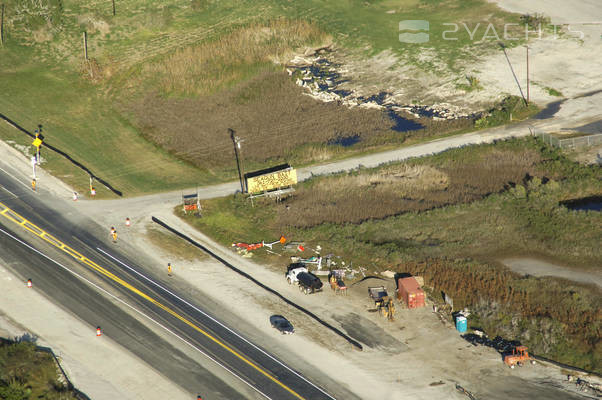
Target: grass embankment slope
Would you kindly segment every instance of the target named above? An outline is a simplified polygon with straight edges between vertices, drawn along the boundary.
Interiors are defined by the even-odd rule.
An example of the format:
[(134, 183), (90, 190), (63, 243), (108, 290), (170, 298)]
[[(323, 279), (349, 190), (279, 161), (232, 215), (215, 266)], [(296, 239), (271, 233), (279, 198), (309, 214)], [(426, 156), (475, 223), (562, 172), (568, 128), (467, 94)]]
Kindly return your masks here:
[[(271, 241), (283, 234), (291, 240), (305, 241), (310, 248), (321, 245), (323, 254), (333, 253), (356, 266), (366, 266), (370, 272), (388, 270), (424, 275), (428, 285), (452, 295), (456, 308), (467, 306), (478, 312), (471, 319), (471, 325), (485, 328), (489, 334), (517, 338), (530, 345), (534, 352), (568, 363), (599, 371), (602, 352), (599, 341), (602, 299), (600, 289), (551, 278), (522, 277), (510, 272), (495, 261), (499, 257), (527, 254), (536, 254), (584, 268), (595, 268), (602, 264), (599, 248), (601, 213), (572, 211), (558, 204), (564, 200), (602, 194), (602, 172), (599, 167), (579, 165), (533, 138), (451, 150), (437, 155), (372, 169), (312, 179), (299, 185), (293, 196), (280, 203), (258, 200), (254, 207), (239, 195), (204, 202), (204, 218), (188, 218), (189, 222), (222, 243)], [(258, 250), (256, 256), (281, 268), (282, 258)]]
[(56, 363), (49, 354), (36, 350), (35, 345), (28, 342), (12, 343), (0, 342), (0, 398), (4, 400), (25, 400), (30, 399), (69, 400), (78, 398), (73, 391), (69, 390), (66, 385), (59, 381), (59, 373)]
[[(379, 110), (350, 110), (342, 106), (317, 102), (305, 96), (285, 71), (284, 64), (295, 51), (332, 42), (363, 58), (387, 50), (431, 72), (443, 68), (463, 75), (460, 63), (496, 47), (495, 40), (470, 41), (463, 35), (456, 41), (442, 41), (443, 20), (485, 21), (497, 24), (519, 21), (516, 15), (507, 14), (483, 0), (445, 2), (412, 0), (359, 2), (236, 0), (149, 3), (141, 0), (116, 1), (116, 16), (112, 15), (111, 2), (55, 0), (6, 0), (5, 5), (5, 42), (0, 51), (0, 112), (32, 131), (41, 123), (47, 141), (61, 148), (129, 196), (235, 178), (232, 144), (226, 129), (231, 128), (245, 140), (244, 156), (250, 170), (285, 160), (300, 164), (340, 157), (342, 152), (366, 151), (378, 146), (397, 145), (413, 135), (391, 131), (393, 122)], [(398, 22), (405, 19), (430, 19), (431, 42), (421, 46), (399, 43)], [(88, 183), (85, 174), (46, 151), (46, 168), (83, 192)], [(413, 134), (423, 137), (471, 126), (471, 121), (443, 123)], [(28, 146), (31, 140), (3, 123), (0, 127), (0, 138)], [(348, 149), (327, 144), (337, 138), (358, 135), (362, 141)], [(87, 32), (89, 62), (83, 62), (82, 33)], [(108, 195), (99, 186), (100, 196)]]

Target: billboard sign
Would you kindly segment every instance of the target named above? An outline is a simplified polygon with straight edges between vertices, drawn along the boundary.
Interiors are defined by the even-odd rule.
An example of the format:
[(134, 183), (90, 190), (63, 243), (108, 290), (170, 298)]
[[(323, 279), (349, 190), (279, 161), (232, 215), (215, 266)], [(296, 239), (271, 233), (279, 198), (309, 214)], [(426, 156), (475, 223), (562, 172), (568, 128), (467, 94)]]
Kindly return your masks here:
[(286, 164), (252, 173), (245, 174), (246, 186), (247, 192), (251, 194), (256, 194), (289, 187), (297, 183), (297, 174), (295, 169)]

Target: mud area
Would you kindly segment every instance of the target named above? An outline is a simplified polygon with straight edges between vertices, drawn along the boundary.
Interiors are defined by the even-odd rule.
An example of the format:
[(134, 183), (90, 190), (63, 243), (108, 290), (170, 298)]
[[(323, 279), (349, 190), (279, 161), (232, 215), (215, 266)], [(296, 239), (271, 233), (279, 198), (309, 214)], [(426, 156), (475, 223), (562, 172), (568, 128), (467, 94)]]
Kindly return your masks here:
[(351, 313), (344, 315), (336, 315), (332, 317), (339, 322), (348, 335), (370, 348), (382, 350), (390, 354), (398, 354), (407, 350), (407, 346), (389, 334), (382, 328), (373, 322), (355, 313)]

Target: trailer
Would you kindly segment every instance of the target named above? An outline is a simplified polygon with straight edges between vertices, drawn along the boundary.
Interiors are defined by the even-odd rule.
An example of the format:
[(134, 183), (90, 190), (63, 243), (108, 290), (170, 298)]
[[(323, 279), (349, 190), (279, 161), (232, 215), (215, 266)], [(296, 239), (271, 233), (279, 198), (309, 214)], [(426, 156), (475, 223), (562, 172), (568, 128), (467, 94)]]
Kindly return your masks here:
[(298, 283), (300, 291), (305, 292), (303, 293), (308, 294), (313, 293), (322, 289), (323, 285), (322, 281), (315, 275), (309, 272), (300, 272), (297, 276)]

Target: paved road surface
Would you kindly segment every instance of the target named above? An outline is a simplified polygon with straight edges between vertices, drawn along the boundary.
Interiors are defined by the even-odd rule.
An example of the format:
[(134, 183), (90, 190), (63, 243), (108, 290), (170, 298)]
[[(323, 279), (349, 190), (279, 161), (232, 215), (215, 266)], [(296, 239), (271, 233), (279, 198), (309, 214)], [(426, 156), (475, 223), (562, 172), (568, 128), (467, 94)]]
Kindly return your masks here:
[[(327, 399), (334, 398), (262, 350), (223, 326), (215, 319), (202, 311), (201, 306), (170, 289), (169, 283), (154, 284), (156, 277), (150, 276), (146, 279), (139, 274), (148, 274), (137, 259), (123, 253), (94, 232), (103, 232), (97, 227), (89, 231), (85, 219), (77, 226), (62, 218), (60, 214), (43, 204), (38, 197), (0, 171), (0, 202), (91, 260), (90, 265), (75, 261), (73, 257), (41, 240), (5, 216), (15, 217), (11, 210), (0, 216), (0, 246), (3, 258), (22, 279), (32, 278), (38, 288), (55, 301), (93, 326), (101, 325), (105, 333), (191, 393), (212, 393), (211, 398), (243, 399), (248, 397), (279, 399)], [(118, 297), (171, 331), (189, 344), (191, 352), (202, 351), (256, 390), (254, 395), (237, 383), (231, 384), (232, 375), (218, 377), (175, 348), (95, 288), (17, 240), (21, 240)], [(0, 206), (0, 213), (6, 208)]]
[[(12, 207), (92, 259), (117, 279), (100, 276), (72, 259), (27, 234), (27, 241), (52, 254), (64, 263), (147, 313), (199, 348), (205, 348), (215, 357), (234, 365), (235, 372), (274, 398), (295, 398), (291, 390), (306, 398), (328, 398), (328, 396), (278, 363), (229, 332), (223, 332), (223, 328), (183, 301), (146, 281), (111, 257), (99, 252), (98, 248), (112, 248), (105, 238), (99, 237), (89, 228), (90, 220), (61, 211), (57, 212), (40, 204), (33, 195), (25, 195), (27, 188), (10, 181), (5, 175), (0, 174), (0, 181), (9, 191), (0, 190), (0, 200)], [(51, 279), (42, 288), (66, 307), (94, 326), (101, 320), (107, 335), (113, 335), (139, 356), (191, 393), (198, 392), (199, 383), (217, 398), (249, 398), (249, 392), (222, 375), (209, 372), (185, 352), (180, 351), (147, 326), (132, 318), (131, 314), (96, 293), (92, 295), (89, 286), (72, 277), (59, 274), (50, 266), (7, 235), (23, 235), (23, 230), (3, 220), (0, 224), (7, 233), (0, 233), (0, 247), (7, 250), (3, 255), (19, 262), (15, 272), (23, 278), (30, 275), (37, 280)], [(321, 174), (356, 168), (360, 166), (371, 167), (385, 162), (422, 156), (465, 145), (488, 142), (512, 136), (529, 135), (528, 124), (524, 123), (434, 141), (391, 151), (299, 170), (300, 180), (306, 179), (313, 174)], [(148, 211), (153, 208), (165, 209), (179, 204), (181, 191), (114, 201), (81, 202), (78, 207), (83, 210), (108, 212), (125, 208)], [(221, 338), (233, 349), (248, 356), (256, 364), (289, 389), (284, 388), (198, 331), (199, 327), (213, 336)], [(201, 198), (217, 197), (233, 193), (239, 188), (237, 181), (201, 189)], [(133, 268), (144, 270), (143, 257), (112, 250), (109, 254)], [(150, 296), (165, 307), (157, 306), (116, 282), (119, 278), (129, 283), (136, 289)], [(338, 398), (354, 398), (353, 394), (336, 392)], [(53, 278), (48, 278), (48, 270), (52, 271)], [(178, 362), (184, 370), (178, 373)]]

